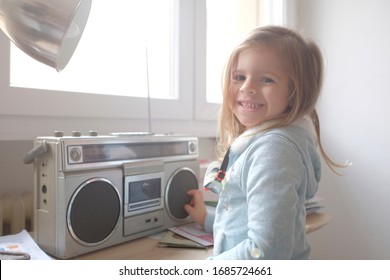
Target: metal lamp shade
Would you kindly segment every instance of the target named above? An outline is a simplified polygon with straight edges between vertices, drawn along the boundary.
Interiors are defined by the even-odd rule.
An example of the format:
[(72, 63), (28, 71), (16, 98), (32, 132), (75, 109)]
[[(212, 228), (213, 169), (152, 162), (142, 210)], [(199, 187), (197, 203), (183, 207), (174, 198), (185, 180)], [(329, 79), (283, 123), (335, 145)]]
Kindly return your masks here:
[(92, 0), (0, 0), (0, 26), (3, 31), (15, 45), (33, 58), (60, 71), (67, 65), (77, 46), (86, 24), (89, 14), (91, 8)]

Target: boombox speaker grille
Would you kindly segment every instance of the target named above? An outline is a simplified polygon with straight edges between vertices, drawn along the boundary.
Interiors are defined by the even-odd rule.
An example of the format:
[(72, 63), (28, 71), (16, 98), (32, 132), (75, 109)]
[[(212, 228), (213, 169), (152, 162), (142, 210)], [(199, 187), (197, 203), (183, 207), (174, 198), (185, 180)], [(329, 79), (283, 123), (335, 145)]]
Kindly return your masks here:
[(191, 189), (198, 189), (198, 182), (196, 177), (190, 169), (186, 168), (183, 168), (176, 171), (171, 177), (168, 182), (166, 198), (166, 202), (169, 215), (176, 220), (180, 220), (184, 219), (188, 217), (188, 213), (184, 209), (184, 204), (186, 204), (192, 199), (188, 194), (187, 196), (187, 191)]
[(73, 195), (68, 207), (68, 226), (72, 236), (79, 242), (85, 245), (95, 245), (104, 241), (110, 236), (118, 222), (121, 208), (119, 194), (113, 185), (105, 179), (100, 178), (89, 180), (80, 186)]

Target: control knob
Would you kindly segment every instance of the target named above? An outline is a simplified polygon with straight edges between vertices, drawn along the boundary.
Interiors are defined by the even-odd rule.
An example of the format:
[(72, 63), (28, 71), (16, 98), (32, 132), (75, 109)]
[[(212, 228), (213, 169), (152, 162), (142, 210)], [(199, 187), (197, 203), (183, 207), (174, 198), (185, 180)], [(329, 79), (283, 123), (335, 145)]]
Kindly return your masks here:
[(64, 134), (63, 131), (54, 131), (54, 136), (57, 137), (63, 137)]
[(75, 137), (80, 137), (81, 136), (81, 132), (79, 131), (72, 131), (72, 136)]

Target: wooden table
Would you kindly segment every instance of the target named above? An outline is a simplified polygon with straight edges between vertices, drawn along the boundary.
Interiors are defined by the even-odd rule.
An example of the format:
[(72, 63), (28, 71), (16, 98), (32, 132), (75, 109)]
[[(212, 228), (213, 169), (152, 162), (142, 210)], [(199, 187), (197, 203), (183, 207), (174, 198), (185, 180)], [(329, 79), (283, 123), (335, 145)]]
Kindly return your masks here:
[[(73, 259), (84, 260), (163, 260), (202, 260), (212, 255), (213, 251), (212, 247), (205, 249), (181, 248), (174, 248), (160, 247), (158, 246), (160, 239), (149, 237), (144, 237), (139, 239), (131, 241), (107, 248), (76, 257)], [(311, 233), (319, 229), (328, 224), (331, 218), (330, 215), (323, 213), (314, 213), (307, 216), (306, 232)]]

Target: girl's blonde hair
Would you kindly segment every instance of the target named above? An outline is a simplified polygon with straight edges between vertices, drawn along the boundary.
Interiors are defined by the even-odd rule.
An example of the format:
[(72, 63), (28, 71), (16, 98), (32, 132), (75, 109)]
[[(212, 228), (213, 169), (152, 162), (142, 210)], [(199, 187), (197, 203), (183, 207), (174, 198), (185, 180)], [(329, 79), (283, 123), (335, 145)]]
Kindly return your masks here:
[(232, 109), (232, 94), (231, 90), (232, 74), (236, 67), (239, 54), (248, 48), (267, 47), (277, 50), (286, 62), (290, 81), (290, 106), (287, 111), (273, 120), (267, 128), (268, 129), (285, 126), (306, 115), (310, 116), (313, 122), (317, 136), (320, 151), (324, 159), (333, 171), (335, 167), (341, 167), (342, 165), (336, 163), (329, 158), (322, 147), (320, 139), (320, 125), (318, 116), (315, 107), (317, 101), (321, 90), (323, 79), (323, 61), (321, 52), (318, 46), (312, 40), (306, 40), (293, 30), (284, 27), (276, 26), (267, 26), (254, 29), (243, 42), (234, 49), (229, 59), (224, 72), (223, 79), (223, 102), (221, 107), (219, 123), (218, 156), (221, 157), (227, 150), (235, 139), (243, 132), (245, 128), (238, 120), (235, 116)]

